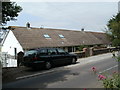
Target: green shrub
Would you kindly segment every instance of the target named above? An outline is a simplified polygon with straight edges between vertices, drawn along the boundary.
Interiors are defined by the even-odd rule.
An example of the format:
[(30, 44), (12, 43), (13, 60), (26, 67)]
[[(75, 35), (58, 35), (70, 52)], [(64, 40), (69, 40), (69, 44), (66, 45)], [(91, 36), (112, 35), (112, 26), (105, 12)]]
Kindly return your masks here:
[[(115, 89), (120, 90), (120, 73), (118, 72), (119, 73), (115, 72), (111, 75), (109, 76), (104, 76), (105, 77), (107, 78), (101, 79), (100, 79), (103, 83), (104, 88), (117, 88)], [(120, 61), (120, 57), (117, 57), (117, 61), (119, 62)], [(102, 78), (103, 76), (103, 74), (102, 76), (101, 74)]]
[(120, 88), (120, 74), (118, 73), (114, 73), (112, 76), (105, 78), (107, 79), (100, 80), (104, 82), (103, 83), (104, 88), (115, 88), (119, 90)]

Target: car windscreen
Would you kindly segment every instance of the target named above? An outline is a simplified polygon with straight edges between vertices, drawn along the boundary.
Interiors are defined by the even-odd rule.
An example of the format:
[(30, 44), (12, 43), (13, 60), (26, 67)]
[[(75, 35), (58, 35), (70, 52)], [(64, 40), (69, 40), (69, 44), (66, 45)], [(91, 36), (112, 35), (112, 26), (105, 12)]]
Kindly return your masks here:
[(36, 50), (33, 50), (25, 52), (25, 55), (24, 56), (36, 55), (37, 53), (37, 51)]

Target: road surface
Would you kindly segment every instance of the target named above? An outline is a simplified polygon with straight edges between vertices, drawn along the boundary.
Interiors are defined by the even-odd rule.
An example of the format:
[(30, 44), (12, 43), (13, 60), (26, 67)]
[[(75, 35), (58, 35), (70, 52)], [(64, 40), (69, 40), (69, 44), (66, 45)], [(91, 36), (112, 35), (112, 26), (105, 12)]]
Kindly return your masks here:
[[(15, 79), (19, 79), (18, 80), (10, 83), (4, 84), (3, 83), (3, 88), (39, 88), (37, 89), (42, 88), (102, 88), (102, 82), (98, 81), (98, 74), (99, 74), (103, 73), (108, 75), (113, 73), (114, 71), (118, 71), (118, 62), (117, 62), (114, 57), (113, 59), (111, 53), (106, 53), (108, 54), (104, 54), (90, 57), (86, 58), (79, 59), (77, 63), (77, 64), (70, 65), (59, 67), (54, 68), (46, 71), (30, 75), (19, 77)], [(96, 67), (97, 73), (95, 74), (91, 69), (93, 66)]]

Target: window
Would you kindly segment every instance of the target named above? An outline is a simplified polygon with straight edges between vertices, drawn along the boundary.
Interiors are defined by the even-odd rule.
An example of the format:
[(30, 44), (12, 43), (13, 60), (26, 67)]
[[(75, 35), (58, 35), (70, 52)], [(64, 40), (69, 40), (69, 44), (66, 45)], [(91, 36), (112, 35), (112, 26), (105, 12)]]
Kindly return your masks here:
[(57, 53), (56, 49), (48, 49), (48, 54), (51, 55), (56, 55)]
[(60, 39), (61, 38), (66, 38), (61, 34), (59, 34)]
[(39, 55), (47, 55), (47, 49), (42, 49), (39, 51)]
[(37, 54), (37, 51), (36, 50), (33, 50), (25, 52), (25, 55), (23, 56), (35, 55)]
[(57, 51), (58, 49), (59, 54), (66, 54), (66, 52), (62, 49), (58, 48)]
[(44, 37), (47, 38), (51, 38), (48, 34), (44, 34)]

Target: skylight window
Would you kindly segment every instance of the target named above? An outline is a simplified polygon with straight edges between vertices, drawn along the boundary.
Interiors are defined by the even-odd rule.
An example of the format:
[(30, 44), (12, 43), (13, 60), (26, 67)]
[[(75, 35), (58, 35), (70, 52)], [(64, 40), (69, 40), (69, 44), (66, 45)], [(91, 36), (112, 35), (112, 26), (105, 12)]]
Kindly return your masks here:
[(51, 38), (48, 34), (44, 34), (44, 37), (47, 38)]
[(61, 34), (59, 34), (60, 39), (61, 38), (66, 38)]

